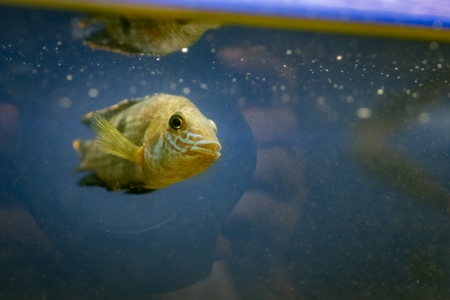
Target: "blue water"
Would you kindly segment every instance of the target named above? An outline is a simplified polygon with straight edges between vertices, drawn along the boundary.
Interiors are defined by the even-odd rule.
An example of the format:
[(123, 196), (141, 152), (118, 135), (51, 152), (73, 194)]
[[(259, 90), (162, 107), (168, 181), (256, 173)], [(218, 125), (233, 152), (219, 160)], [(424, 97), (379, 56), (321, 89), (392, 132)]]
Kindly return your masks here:
[[(370, 299), (446, 299), (450, 298), (449, 213), (443, 203), (449, 204), (449, 113), (448, 95), (449, 45), (424, 42), (402, 41), (257, 28), (227, 27), (209, 31), (186, 53), (177, 52), (158, 59), (151, 57), (132, 57), (88, 48), (82, 43), (83, 32), (75, 25), (84, 15), (64, 12), (1, 8), (0, 75), (0, 227), (0, 299), (160, 299), (154, 293), (174, 291), (170, 299), (189, 299), (191, 294), (180, 288), (198, 290), (195, 299)], [(184, 95), (192, 100), (204, 114), (216, 121), (223, 156), (209, 170), (195, 178), (147, 195), (132, 195), (95, 188), (83, 188), (76, 185), (81, 175), (72, 173), (79, 160), (71, 145), (75, 138), (93, 138), (93, 133), (80, 122), (80, 117), (89, 111), (106, 107), (126, 98), (137, 98), (157, 92)], [(365, 167), (369, 159), (356, 156), (354, 146), (378, 136), (380, 129), (385, 139), (385, 157), (394, 148), (415, 167), (413, 173), (424, 174), (424, 183), (436, 184), (438, 192), (432, 193), (420, 185), (394, 186), (390, 179)], [(215, 281), (207, 283), (214, 291), (193, 284), (209, 276), (214, 262)], [(358, 116), (362, 108), (371, 110), (372, 114), (366, 121)], [(384, 169), (400, 178), (409, 175), (389, 168), (389, 163)], [(366, 131), (359, 131), (368, 119), (373, 121)], [(217, 273), (217, 261), (228, 271)], [(393, 118), (385, 117), (395, 110)]]

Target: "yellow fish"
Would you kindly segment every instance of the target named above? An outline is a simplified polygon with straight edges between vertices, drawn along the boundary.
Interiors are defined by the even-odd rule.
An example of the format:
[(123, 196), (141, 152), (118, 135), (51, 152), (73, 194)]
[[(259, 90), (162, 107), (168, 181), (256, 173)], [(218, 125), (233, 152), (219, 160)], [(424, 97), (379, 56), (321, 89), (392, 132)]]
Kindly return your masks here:
[(96, 139), (87, 141), (75, 140), (73, 146), (80, 156), (80, 164), (76, 171), (90, 171), (94, 172), (80, 181), (81, 186), (97, 185), (105, 187), (109, 190), (117, 190), (124, 189), (134, 193), (142, 193), (166, 187), (202, 172), (208, 168), (220, 155), (221, 146), (216, 136), (217, 128), (214, 122), (203, 115), (191, 101), (183, 97), (165, 94), (157, 94), (140, 99), (125, 100), (105, 109), (89, 113), (81, 120), (96, 133)]
[(218, 25), (205, 23), (189, 20), (173, 19), (167, 18), (155, 19), (126, 16), (104, 15), (92, 15), (83, 22), (80, 23), (80, 27), (94, 27), (99, 24), (105, 25), (102, 29), (92, 32), (85, 40), (86, 44), (92, 48), (111, 51), (127, 55), (138, 55), (161, 56), (192, 46), (208, 29), (219, 27)]

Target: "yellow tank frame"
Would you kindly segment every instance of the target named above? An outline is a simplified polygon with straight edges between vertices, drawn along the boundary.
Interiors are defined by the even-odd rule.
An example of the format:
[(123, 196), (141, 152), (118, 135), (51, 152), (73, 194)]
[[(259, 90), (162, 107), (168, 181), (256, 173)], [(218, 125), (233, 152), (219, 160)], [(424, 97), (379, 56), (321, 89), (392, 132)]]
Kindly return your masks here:
[(198, 10), (152, 5), (151, 3), (145, 4), (134, 4), (102, 1), (74, 0), (0, 0), (0, 4), (7, 5), (21, 6), (31, 8), (37, 8), (58, 9), (85, 12), (101, 12), (125, 15), (145, 16), (154, 18), (157, 17), (166, 17), (202, 20), (212, 23), (217, 23), (225, 25), (237, 25), (267, 27), (321, 32), (354, 35), (416, 40), (442, 42), (450, 42), (450, 29), (444, 28), (433, 28), (429, 26), (424, 26), (373, 22), (337, 21), (337, 20), (314, 18), (295, 18), (283, 17), (275, 15), (258, 15), (244, 14), (207, 10)]

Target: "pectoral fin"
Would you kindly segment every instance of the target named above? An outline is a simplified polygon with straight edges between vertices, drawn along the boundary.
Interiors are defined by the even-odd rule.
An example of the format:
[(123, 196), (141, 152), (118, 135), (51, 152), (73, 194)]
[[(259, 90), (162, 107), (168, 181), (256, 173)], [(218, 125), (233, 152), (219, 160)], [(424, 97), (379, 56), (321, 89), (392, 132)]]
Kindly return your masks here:
[(90, 126), (94, 131), (97, 135), (96, 143), (101, 150), (111, 154), (125, 159), (135, 163), (141, 166), (143, 165), (143, 147), (139, 147), (134, 144), (130, 141), (116, 128), (110, 123), (101, 115), (99, 113), (93, 112)]
[[(95, 173), (91, 173), (79, 179), (78, 185), (82, 187), (99, 187), (104, 188), (109, 191), (110, 191), (114, 190), (109, 188), (108, 187)], [(150, 193), (156, 191), (156, 189), (149, 189), (145, 188), (143, 183), (130, 183), (129, 186), (120, 187), (121, 190), (126, 190), (125, 194), (143, 194)]]
[(127, 194), (143, 194), (150, 193), (156, 191), (156, 189), (146, 189), (144, 183), (130, 183), (127, 189), (128, 189), (126, 193)]
[(100, 187), (107, 188), (106, 184), (94, 173), (91, 173), (81, 178), (78, 183), (80, 187), (87, 187), (96, 186)]

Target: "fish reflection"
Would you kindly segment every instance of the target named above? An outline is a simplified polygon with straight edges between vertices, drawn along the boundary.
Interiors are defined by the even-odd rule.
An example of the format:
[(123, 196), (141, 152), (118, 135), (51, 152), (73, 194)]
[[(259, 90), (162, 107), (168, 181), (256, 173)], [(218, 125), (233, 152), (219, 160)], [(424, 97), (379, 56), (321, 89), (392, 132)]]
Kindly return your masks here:
[(124, 16), (104, 15), (92, 15), (79, 25), (82, 27), (94, 27), (97, 25), (103, 25), (104, 27), (97, 31), (93, 31), (85, 40), (86, 44), (92, 48), (111, 51), (127, 55), (136, 55), (163, 56), (191, 46), (209, 29), (218, 27), (218, 25), (204, 23), (190, 20), (170, 19), (153, 19)]
[(431, 106), (442, 99), (444, 95), (448, 94), (448, 83), (440, 81), (435, 78), (433, 82), (426, 83), (419, 89), (416, 97), (402, 91), (386, 99), (371, 111), (370, 118), (360, 120), (355, 128), (357, 137), (353, 150), (358, 161), (365, 167), (385, 181), (411, 195), (442, 208), (449, 209), (450, 192), (428, 171), (408, 157), (403, 151), (390, 145), (389, 140), (392, 135), (411, 125), (413, 121)]
[(81, 180), (80, 185), (85, 186), (101, 186), (111, 190), (125, 189), (133, 193), (142, 193), (163, 188), (180, 181), (193, 176), (207, 169), (220, 155), (221, 146), (216, 136), (217, 129), (215, 123), (204, 116), (191, 101), (186, 98), (167, 94), (157, 94), (140, 99), (126, 100), (103, 110), (89, 113), (83, 118), (83, 122), (96, 132), (97, 139), (87, 141), (75, 140), (73, 146), (82, 159), (77, 171), (90, 171), (94, 172)]

